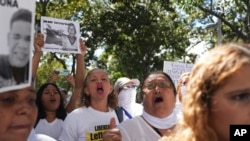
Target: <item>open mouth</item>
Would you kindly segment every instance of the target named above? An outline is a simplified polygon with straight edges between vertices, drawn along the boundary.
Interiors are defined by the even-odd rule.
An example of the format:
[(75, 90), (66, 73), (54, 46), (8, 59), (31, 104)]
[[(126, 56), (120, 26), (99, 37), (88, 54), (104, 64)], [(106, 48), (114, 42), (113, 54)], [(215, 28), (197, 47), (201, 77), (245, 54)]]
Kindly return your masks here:
[(97, 87), (97, 92), (99, 93), (103, 93), (104, 89), (103, 91), (103, 87), (99, 86), (101, 87)]
[(57, 101), (54, 99), (50, 99), (50, 100), (51, 103), (55, 103)]
[(156, 103), (158, 103), (163, 102), (163, 98), (162, 97), (158, 97), (153, 101)]

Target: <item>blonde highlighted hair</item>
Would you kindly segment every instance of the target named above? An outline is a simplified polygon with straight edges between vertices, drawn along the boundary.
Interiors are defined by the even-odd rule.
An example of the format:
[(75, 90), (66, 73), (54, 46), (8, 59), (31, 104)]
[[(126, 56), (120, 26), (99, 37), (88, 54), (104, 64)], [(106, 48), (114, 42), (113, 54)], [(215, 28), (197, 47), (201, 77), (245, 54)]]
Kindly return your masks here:
[[(84, 91), (85, 88), (87, 87), (88, 83), (89, 76), (93, 73), (92, 72), (101, 70), (102, 71), (108, 76), (109, 76), (107, 72), (104, 70), (99, 68), (95, 68), (91, 70), (90, 70), (87, 74), (84, 80), (83, 84), (83, 88), (82, 95), (80, 100), (80, 104), (79, 102), (78, 107), (80, 107), (84, 106), (89, 107), (91, 104), (91, 99), (90, 95), (86, 94)], [(108, 96), (108, 105), (109, 107), (114, 109), (118, 108), (118, 101), (117, 97), (114, 93), (114, 91), (112, 91)], [(111, 82), (110, 83), (112, 86)], [(110, 79), (109, 80), (110, 82)]]
[(216, 91), (223, 86), (228, 79), (238, 70), (242, 67), (246, 65), (250, 65), (250, 46), (245, 44), (229, 43), (217, 46), (208, 52), (208, 54), (199, 60), (194, 66), (193, 70), (189, 76), (189, 80), (187, 88), (187, 94), (183, 102), (183, 118), (177, 126), (177, 133), (171, 136), (160, 140), (163, 141), (169, 140), (174, 141), (218, 141), (218, 138), (214, 129), (210, 125), (210, 101)]
[(187, 76), (188, 78), (190, 74), (190, 72), (185, 72), (184, 74), (183, 72), (179, 78), (176, 89), (177, 91), (177, 97), (179, 101), (182, 101), (181, 87), (183, 84), (183, 78)]

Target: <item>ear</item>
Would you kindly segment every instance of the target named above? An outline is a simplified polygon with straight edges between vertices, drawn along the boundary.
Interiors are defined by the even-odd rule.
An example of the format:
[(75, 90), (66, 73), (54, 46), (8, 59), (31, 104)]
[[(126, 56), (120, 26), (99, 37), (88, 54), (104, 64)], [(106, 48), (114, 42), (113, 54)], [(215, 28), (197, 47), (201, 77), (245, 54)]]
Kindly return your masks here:
[(119, 93), (118, 91), (114, 91), (114, 93), (117, 97)]
[(88, 87), (84, 87), (86, 88), (83, 88), (83, 92), (88, 95), (89, 95), (89, 91)]
[(113, 85), (110, 84), (110, 92), (109, 92), (110, 94), (113, 90)]

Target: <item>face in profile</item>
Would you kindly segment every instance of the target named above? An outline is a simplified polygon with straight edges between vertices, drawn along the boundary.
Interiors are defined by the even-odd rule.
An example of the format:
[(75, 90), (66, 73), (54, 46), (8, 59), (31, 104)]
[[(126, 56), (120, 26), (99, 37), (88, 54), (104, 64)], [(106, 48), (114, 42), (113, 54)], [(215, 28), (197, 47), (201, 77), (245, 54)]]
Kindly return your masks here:
[(0, 126), (1, 124), (0, 133), (0, 140), (3, 141), (26, 141), (31, 131), (32, 130), (37, 117), (37, 107), (35, 102), (36, 98), (36, 96), (35, 92), (33, 88), (29, 87), (30, 88), (24, 88), (24, 89), (0, 93)]
[(209, 118), (211, 126), (213, 127), (219, 137), (218, 140), (229, 140), (230, 135), (229, 134), (229, 128), (231, 124), (245, 124), (249, 125), (250, 123), (250, 85), (249, 81), (250, 73), (250, 65), (248, 65), (243, 67), (235, 73), (226, 81), (224, 85), (217, 90), (212, 98), (211, 109), (211, 114)]
[(19, 20), (14, 22), (13, 23), (10, 30), (10, 31), (8, 35), (8, 39), (9, 55), (9, 61), (11, 65), (11, 66), (20, 68), (25, 66), (28, 63), (30, 56), (29, 52), (30, 54), (31, 28), (31, 23), (26, 21)]

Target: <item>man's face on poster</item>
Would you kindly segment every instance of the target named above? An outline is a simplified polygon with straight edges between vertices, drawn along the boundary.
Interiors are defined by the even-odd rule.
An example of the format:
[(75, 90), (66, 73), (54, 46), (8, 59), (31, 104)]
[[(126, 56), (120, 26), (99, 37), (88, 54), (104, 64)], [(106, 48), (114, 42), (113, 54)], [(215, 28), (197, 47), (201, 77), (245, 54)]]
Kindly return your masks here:
[(75, 27), (73, 25), (69, 25), (68, 30), (69, 36), (75, 36), (76, 32), (75, 31)]
[(19, 20), (14, 22), (13, 22), (10, 28), (10, 31), (8, 35), (9, 56), (9, 61), (11, 66), (16, 67), (23, 67), (28, 63), (30, 54), (31, 33), (31, 23), (26, 21)]

